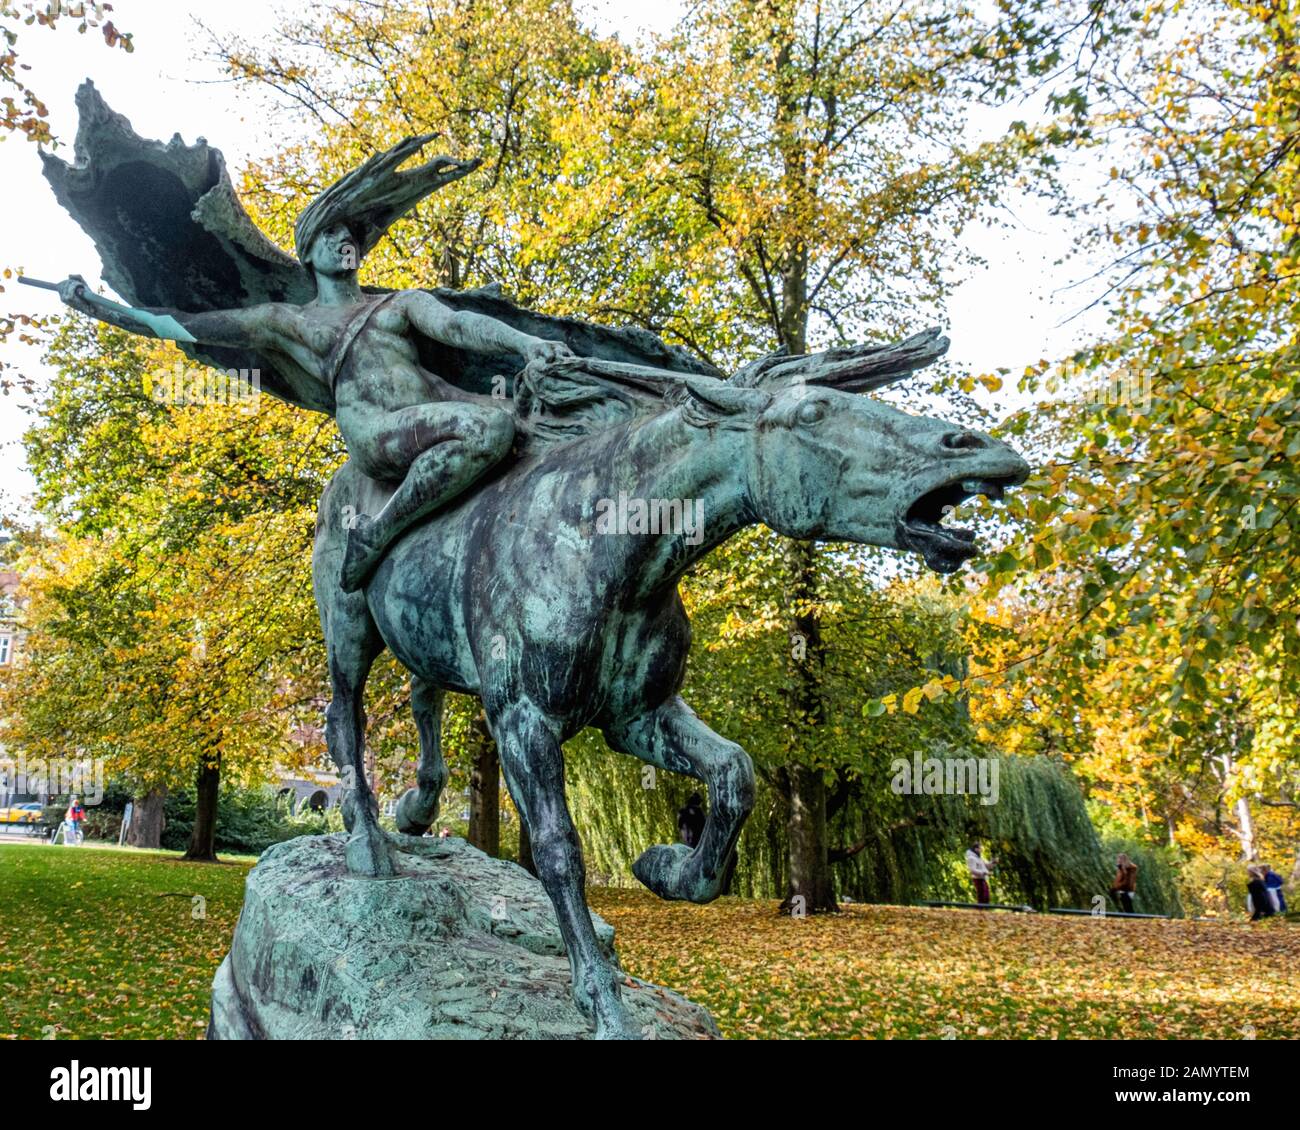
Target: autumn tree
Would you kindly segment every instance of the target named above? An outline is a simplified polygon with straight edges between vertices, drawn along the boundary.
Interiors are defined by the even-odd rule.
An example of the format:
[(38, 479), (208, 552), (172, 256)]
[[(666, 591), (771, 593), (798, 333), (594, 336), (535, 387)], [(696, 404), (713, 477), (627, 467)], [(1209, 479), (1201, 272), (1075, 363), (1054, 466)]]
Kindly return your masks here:
[(1103, 692), (1115, 716), (1142, 717), (1148, 785), (1156, 773), (1172, 778), (1166, 800), (1177, 828), (1177, 792), (1207, 790), (1215, 808), (1226, 809), (1245, 856), (1254, 851), (1250, 806), (1295, 803), (1296, 679), (1300, 669), (1296, 455), (1300, 455), (1299, 340), (1295, 316), (1300, 258), (1300, 47), (1293, 3), (1207, 2), (1146, 7), (1136, 48), (1110, 58), (1091, 75), (1093, 134), (1110, 180), (1103, 194), (1075, 211), (1084, 224), (1081, 249), (1100, 268), (1108, 330), (1063, 363), (1035, 365), (1022, 383), (1038, 400), (1011, 425), (1037, 453), (1043, 472), (1010, 507), (1021, 533), (990, 571), (990, 600), (1024, 601), (1032, 590), (1042, 595), (1042, 613), (1020, 625), (1015, 647), (986, 656), (988, 672), (1028, 682), (1045, 715), (1088, 716)]
[[(94, 28), (101, 33), (106, 46), (130, 53), (134, 50), (132, 34), (120, 32), (105, 14), (113, 10), (113, 5), (106, 3), (37, 3), (33, 0), (21, 5), (0, 1), (0, 90), (4, 92), (0, 99), (0, 144), (7, 140), (7, 135), (18, 134), (35, 143), (57, 145), (48, 125), (48, 108), (29, 83), (30, 65), (20, 61), (18, 44), (24, 28), (39, 27), (54, 31), (62, 21), (77, 20), (77, 31), (83, 35)], [(0, 319), (0, 343), (16, 333), (19, 341), (28, 344), (38, 343), (35, 333), (45, 322), (27, 313), (12, 313)], [(30, 392), (31, 384), (20, 374), (10, 375), (11, 363), (0, 360), (0, 392), (7, 396), (15, 385)], [(13, 278), (13, 267), (4, 267), (4, 280)], [(0, 282), (0, 294), (7, 288)]]
[(40, 416), (24, 437), (42, 526), (25, 559), (27, 646), (25, 660), (0, 685), (9, 743), (35, 756), (103, 758), (108, 770), (133, 782), (141, 799), (171, 787), (195, 790), (198, 808), (188, 857), (212, 860), (219, 782), (258, 783), (317, 752), (294, 746), (291, 732), (313, 717), (321, 691), (322, 651), (310, 593), (310, 531), (324, 475), (339, 459), (336, 442), (322, 422), (258, 396), (241, 404), (173, 403), (159, 393), (184, 360), (175, 348), (77, 318), (65, 319), (46, 358), (57, 374), (40, 400)]
[[(694, 6), (684, 23), (644, 58), (629, 50), (617, 66), (589, 81), (564, 126), (565, 157), (550, 205), (526, 241), (532, 254), (545, 257), (564, 246), (574, 283), (593, 315), (629, 317), (725, 366), (777, 348), (802, 354), (818, 343), (890, 338), (934, 318), (963, 259), (956, 237), (1010, 188), (1046, 173), (1052, 146), (1069, 133), (1053, 122), (1039, 131), (1020, 125), (988, 141), (971, 140), (971, 106), (1000, 98), (1025, 68), (1020, 32), (1047, 51), (1048, 35), (1030, 12), (981, 23), (971, 11), (940, 4), (883, 5), (775, 0), (754, 4), (714, 0)], [(830, 564), (812, 544), (784, 543), (769, 559), (783, 581), (789, 647), (786, 672), (787, 749), (773, 772), (785, 801), (790, 849), (789, 896), (813, 910), (835, 907), (826, 834), (828, 786), (836, 777), (818, 736), (831, 720), (824, 687), (826, 606), (820, 580)]]
[(12, 91), (0, 99), (5, 112), (0, 118), (0, 130), (24, 135), (26, 139), (38, 143), (51, 143), (54, 139), (48, 127), (48, 108), (27, 81), (28, 65), (19, 61), (18, 44), (22, 28), (40, 27), (55, 30), (61, 21), (75, 21), (79, 34), (97, 29), (109, 48), (117, 47), (129, 53), (134, 49), (132, 33), (120, 33), (111, 18), (104, 17), (115, 8), (111, 3), (80, 2), (72, 3), (44, 3), (28, 2), (20, 5), (6, 1), (0, 4), (0, 37), (5, 43), (0, 57), (0, 87)]

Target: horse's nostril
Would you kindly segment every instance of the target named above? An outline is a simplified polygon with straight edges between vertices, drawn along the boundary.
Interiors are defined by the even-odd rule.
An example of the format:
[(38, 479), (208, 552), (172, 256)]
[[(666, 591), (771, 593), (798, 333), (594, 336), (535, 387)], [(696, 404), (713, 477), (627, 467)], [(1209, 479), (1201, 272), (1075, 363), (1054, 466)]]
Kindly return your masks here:
[(986, 447), (986, 441), (977, 434), (964, 431), (944, 433), (941, 442), (948, 449), (978, 449)]

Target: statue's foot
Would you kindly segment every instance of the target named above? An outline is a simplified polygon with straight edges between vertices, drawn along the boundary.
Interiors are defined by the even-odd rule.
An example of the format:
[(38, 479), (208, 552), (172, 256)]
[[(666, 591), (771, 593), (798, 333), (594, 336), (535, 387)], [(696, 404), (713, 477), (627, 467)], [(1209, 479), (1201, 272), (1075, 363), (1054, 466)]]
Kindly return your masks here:
[(392, 847), (382, 830), (370, 823), (363, 823), (350, 836), (345, 847), (345, 858), (348, 870), (352, 874), (365, 877), (386, 878), (398, 876), (398, 871)]
[(422, 837), (429, 829), (438, 815), (440, 798), (436, 795), (429, 796), (418, 789), (413, 788), (407, 790), (398, 801), (396, 812), (396, 827), (400, 833)]
[(377, 541), (373, 521), (368, 515), (359, 515), (354, 526), (349, 530), (345, 553), (340, 575), (340, 585), (344, 592), (355, 592), (361, 589), (380, 560), (384, 546)]
[(699, 858), (695, 851), (682, 843), (668, 845), (655, 845), (646, 850), (633, 864), (633, 873), (640, 882), (663, 899), (692, 901), (698, 903), (711, 902), (721, 894), (725, 884), (726, 869), (719, 875), (709, 878), (699, 871)]

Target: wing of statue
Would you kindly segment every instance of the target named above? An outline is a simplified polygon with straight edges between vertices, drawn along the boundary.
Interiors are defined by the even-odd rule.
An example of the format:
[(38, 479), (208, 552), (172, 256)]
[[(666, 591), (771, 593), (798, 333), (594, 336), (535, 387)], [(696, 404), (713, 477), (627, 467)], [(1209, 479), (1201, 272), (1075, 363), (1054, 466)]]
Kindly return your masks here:
[[(305, 304), (315, 297), (315, 285), (308, 270), (264, 236), (241, 206), (220, 152), (201, 139), (189, 146), (177, 134), (167, 143), (138, 137), (125, 117), (111, 110), (88, 78), (76, 92), (79, 121), (72, 165), (42, 150), (44, 173), (60, 202), (92, 239), (101, 258), (103, 279), (132, 306), (198, 312), (238, 309), (270, 302)], [(508, 300), (494, 288), (466, 291), (431, 289), (445, 304), (493, 316), (524, 332), (564, 342), (579, 356), (682, 372), (721, 376), (714, 367), (638, 328), (616, 328), (535, 313)], [(191, 359), (223, 369), (259, 369), (261, 388), (299, 407), (332, 414), (335, 406), (331, 390), (280, 353), (270, 357), (249, 349), (178, 342)], [(510, 383), (523, 367), (522, 357), (473, 354), (416, 335), (420, 356), (425, 367), (470, 392), (500, 392), (495, 379), (502, 376)], [(590, 394), (581, 407), (571, 397), (567, 409), (576, 414), (594, 410)]]

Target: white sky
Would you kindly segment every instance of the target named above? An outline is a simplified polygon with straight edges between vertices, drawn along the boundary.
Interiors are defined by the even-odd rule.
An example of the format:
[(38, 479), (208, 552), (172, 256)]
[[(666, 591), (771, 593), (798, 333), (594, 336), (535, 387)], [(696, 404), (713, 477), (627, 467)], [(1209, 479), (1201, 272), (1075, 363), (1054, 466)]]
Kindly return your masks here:
[[(109, 105), (128, 118), (139, 135), (167, 140), (180, 129), (185, 142), (203, 136), (223, 151), (236, 183), (240, 167), (251, 157), (273, 151), (277, 144), (255, 102), (235, 88), (204, 55), (206, 41), (193, 16), (217, 32), (236, 31), (250, 40), (276, 26), (276, 5), (260, 0), (226, 0), (217, 6), (188, 0), (117, 0), (113, 18), (119, 27), (134, 33), (135, 52), (107, 49), (97, 31), (78, 36), (70, 20), (53, 33), (41, 28), (23, 28), (17, 45), (20, 61), (31, 66), (27, 78), (49, 107), (51, 130), (66, 146), (57, 152), (70, 161), (77, 122), (73, 94), (83, 78), (91, 77)], [(974, 373), (1008, 366), (1015, 376), (1029, 362), (1066, 353), (1087, 326), (1097, 327), (1096, 316), (1066, 322), (1087, 300), (1079, 291), (1061, 292), (1083, 271), (1079, 265), (1054, 266), (1071, 248), (1075, 235), (1032, 200), (1015, 202), (1016, 227), (1008, 231), (979, 229), (968, 231), (965, 242), (988, 261), (988, 268), (960, 285), (950, 304), (948, 328), (954, 360)], [(0, 184), (3, 188), (5, 221), (0, 244), (0, 265), (54, 281), (78, 272), (99, 286), (99, 260), (90, 241), (57, 203), (42, 175), (36, 146), (15, 134), (0, 142)], [(32, 418), (13, 394), (0, 398), (0, 515), (22, 511), (30, 484), (19, 439)], [(634, 38), (638, 32), (667, 31), (685, 6), (682, 0), (590, 0), (580, 5), (600, 28)], [(50, 313), (59, 307), (57, 296), (8, 282), (2, 301), (5, 312)], [(0, 346), (4, 359), (39, 377), (43, 370), (36, 351), (12, 341)]]

